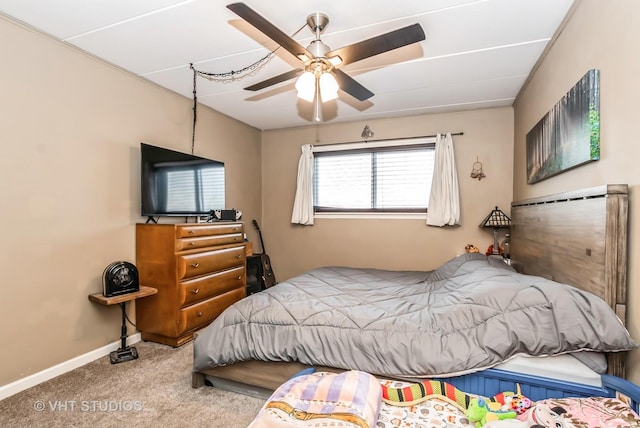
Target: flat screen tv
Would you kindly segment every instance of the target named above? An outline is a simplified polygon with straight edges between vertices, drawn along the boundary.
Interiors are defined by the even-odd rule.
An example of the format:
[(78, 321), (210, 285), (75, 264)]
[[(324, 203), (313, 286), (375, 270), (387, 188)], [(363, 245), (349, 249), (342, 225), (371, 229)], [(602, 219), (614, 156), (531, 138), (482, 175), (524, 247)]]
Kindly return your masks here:
[(224, 163), (147, 144), (141, 142), (141, 216), (155, 217), (166, 216), (199, 216), (208, 214), (212, 210), (225, 209), (225, 176)]

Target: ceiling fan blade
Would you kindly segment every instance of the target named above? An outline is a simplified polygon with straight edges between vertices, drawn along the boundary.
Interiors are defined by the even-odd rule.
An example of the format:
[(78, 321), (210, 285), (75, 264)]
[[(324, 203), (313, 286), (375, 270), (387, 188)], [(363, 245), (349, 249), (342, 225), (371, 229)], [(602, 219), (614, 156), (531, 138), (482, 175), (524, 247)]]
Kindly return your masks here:
[(332, 72), (333, 73), (340, 88), (342, 90), (354, 97), (360, 101), (364, 101), (368, 99), (374, 95), (374, 93), (370, 91), (355, 80), (342, 71), (335, 68)]
[(272, 24), (244, 3), (233, 3), (226, 6), (228, 8), (264, 34), (288, 51), (299, 58), (303, 55), (309, 59), (313, 59), (314, 55), (301, 45), (297, 41), (290, 37)]
[(398, 48), (424, 40), (425, 40), (425, 34), (420, 24), (417, 23), (412, 25), (380, 35), (360, 42), (337, 49), (326, 54), (328, 58), (338, 56), (342, 59), (340, 66), (355, 62), (376, 55)]
[(303, 72), (301, 69), (295, 69), (290, 71), (289, 71), (265, 80), (244, 88), (246, 90), (253, 91), (257, 91), (276, 84), (296, 77)]

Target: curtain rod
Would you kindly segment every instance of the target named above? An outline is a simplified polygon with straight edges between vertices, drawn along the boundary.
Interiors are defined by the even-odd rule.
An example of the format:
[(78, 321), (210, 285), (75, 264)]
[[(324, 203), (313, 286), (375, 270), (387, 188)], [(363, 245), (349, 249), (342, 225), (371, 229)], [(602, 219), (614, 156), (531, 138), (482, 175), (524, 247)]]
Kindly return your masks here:
[[(363, 140), (347, 142), (343, 142), (322, 144), (315, 144), (312, 146), (319, 147), (336, 145), (349, 144), (363, 143), (378, 142), (399, 140), (413, 139), (428, 138), (433, 138), (437, 137), (437, 133), (433, 135), (428, 135), (408, 137), (389, 138), (383, 139), (367, 140)], [(464, 135), (464, 132), (458, 132), (450, 134), (453, 136), (457, 136)]]

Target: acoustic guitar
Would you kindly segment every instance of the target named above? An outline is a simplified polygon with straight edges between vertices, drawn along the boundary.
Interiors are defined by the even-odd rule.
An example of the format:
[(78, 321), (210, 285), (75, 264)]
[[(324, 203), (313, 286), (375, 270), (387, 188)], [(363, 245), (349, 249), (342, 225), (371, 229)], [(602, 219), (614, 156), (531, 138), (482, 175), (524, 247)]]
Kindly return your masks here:
[(257, 232), (258, 232), (262, 249), (262, 253), (258, 255), (260, 256), (262, 272), (261, 277), (263, 289), (271, 287), (277, 284), (276, 278), (271, 266), (270, 257), (267, 255), (261, 231), (256, 220), (253, 220), (253, 225)]

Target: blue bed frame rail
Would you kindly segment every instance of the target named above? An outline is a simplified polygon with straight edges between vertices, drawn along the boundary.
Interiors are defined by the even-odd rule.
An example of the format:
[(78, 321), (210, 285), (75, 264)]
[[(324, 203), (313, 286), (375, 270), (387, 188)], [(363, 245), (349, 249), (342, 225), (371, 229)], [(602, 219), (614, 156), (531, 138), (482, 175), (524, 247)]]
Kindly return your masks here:
[(548, 398), (591, 397), (605, 397), (618, 398), (628, 403), (636, 413), (640, 412), (640, 387), (626, 380), (610, 375), (602, 375), (602, 387), (588, 385), (542, 377), (511, 372), (498, 369), (488, 369), (483, 371), (456, 377), (438, 379), (453, 385), (464, 392), (490, 397), (505, 391), (517, 391), (518, 384), (522, 394), (531, 399), (537, 401)]

